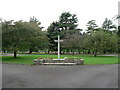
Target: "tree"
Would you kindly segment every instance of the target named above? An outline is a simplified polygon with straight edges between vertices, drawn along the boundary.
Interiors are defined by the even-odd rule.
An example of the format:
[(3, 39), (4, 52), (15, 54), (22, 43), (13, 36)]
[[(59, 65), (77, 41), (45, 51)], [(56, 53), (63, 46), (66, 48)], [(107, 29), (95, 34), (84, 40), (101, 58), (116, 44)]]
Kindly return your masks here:
[(30, 21), (28, 22), (36, 23), (34, 24), (41, 25), (41, 21), (40, 23), (39, 20), (34, 16), (32, 17), (30, 17)]
[[(9, 43), (10, 45), (9, 34), (10, 30), (14, 29), (13, 28), (13, 25), (12, 24), (13, 20), (8, 21), (4, 20), (6, 21), (2, 21), (2, 50), (5, 52), (8, 48)], [(3, 36), (5, 33), (6, 36), (5, 37)], [(4, 41), (4, 39), (5, 39), (5, 40)]]
[(88, 35), (85, 40), (85, 44), (87, 48), (89, 48), (93, 49), (95, 58), (97, 56), (97, 52), (100, 52), (104, 50), (109, 51), (109, 50), (116, 51), (117, 47), (117, 36), (113, 36), (109, 33), (106, 32), (102, 30), (101, 30), (97, 32), (92, 35)]
[(37, 24), (30, 22), (24, 22), (19, 21), (15, 22), (14, 23), (12, 22), (11, 24), (7, 24), (7, 28), (5, 23), (5, 25), (4, 25), (2, 30), (3, 30), (2, 36), (3, 40), (2, 45), (3, 43), (2, 47), (3, 45), (3, 49), (5, 49), (9, 51), (14, 51), (14, 57), (15, 59), (17, 55), (17, 51), (23, 51), (28, 50), (33, 44), (35, 48), (37, 48), (44, 42), (41, 42), (41, 41), (43, 37), (42, 31), (40, 29)]
[(81, 31), (81, 29), (77, 29), (77, 24), (78, 20), (75, 14), (72, 14), (68, 12), (65, 12), (60, 15), (62, 16), (60, 16), (58, 21), (54, 22), (49, 26), (47, 30), (48, 31), (49, 43), (50, 41), (49, 48), (50, 50), (55, 51), (57, 50), (57, 43), (56, 43), (53, 41), (58, 38), (57, 37), (59, 34), (62, 40), (63, 39), (67, 33), (72, 33), (76, 32)]
[(63, 13), (62, 13), (59, 19), (59, 27), (63, 30), (67, 30), (65, 31), (71, 30), (75, 30), (76, 29), (78, 25), (77, 26), (78, 20), (75, 14), (71, 14), (70, 12), (65, 12)]
[[(36, 38), (35, 37), (31, 39), (31, 45), (30, 45), (29, 53), (32, 53), (33, 51), (36, 51), (39, 50), (38, 47), (34, 47), (39, 44), (41, 41), (44, 42), (44, 41), (42, 41), (43, 39), (42, 40), (39, 40), (40, 38), (37, 37)], [(38, 32), (42, 32), (42, 29), (43, 27), (40, 26), (41, 25), (41, 22), (37, 18), (33, 16), (33, 17), (30, 17), (30, 19), (29, 21), (32, 25), (35, 25), (35, 26), (33, 26), (35, 28), (35, 27), (39, 27), (37, 28)], [(45, 38), (46, 35), (42, 35), (42, 37), (44, 37)], [(37, 40), (37, 42), (39, 42), (39, 43), (36, 43), (36, 40)], [(35, 39), (35, 41), (33, 39)], [(44, 33), (41, 33), (44, 34)], [(44, 39), (47, 40), (47, 39)], [(47, 37), (46, 38), (47, 38)], [(41, 44), (40, 44), (41, 45)], [(40, 48), (40, 47), (39, 47)]]
[(67, 51), (67, 52), (71, 50), (71, 53), (72, 51), (74, 55), (74, 51), (78, 50), (79, 54), (80, 52), (80, 48), (82, 48), (83, 44), (83, 39), (82, 41), (83, 37), (82, 33), (78, 32), (73, 32), (75, 33), (67, 33), (64, 38), (63, 40), (64, 40), (62, 43), (62, 48), (66, 49)]
[(92, 20), (88, 22), (86, 26), (87, 26), (87, 32), (91, 34), (99, 29), (97, 29), (98, 27), (98, 25), (97, 25), (95, 20)]
[(57, 49), (57, 43), (54, 42), (54, 40), (56, 40), (59, 33), (60, 33), (58, 25), (58, 22), (54, 22), (48, 27), (47, 31), (47, 35), (49, 39), (49, 47), (48, 54), (50, 50), (51, 51), (56, 51)]
[(118, 38), (118, 53), (120, 53), (120, 24), (119, 19), (120, 21), (120, 15), (116, 15), (114, 18), (118, 20), (118, 30), (117, 34)]
[(116, 26), (114, 25), (112, 21), (107, 18), (106, 18), (102, 25), (103, 30), (107, 32), (110, 32), (112, 30), (116, 30)]

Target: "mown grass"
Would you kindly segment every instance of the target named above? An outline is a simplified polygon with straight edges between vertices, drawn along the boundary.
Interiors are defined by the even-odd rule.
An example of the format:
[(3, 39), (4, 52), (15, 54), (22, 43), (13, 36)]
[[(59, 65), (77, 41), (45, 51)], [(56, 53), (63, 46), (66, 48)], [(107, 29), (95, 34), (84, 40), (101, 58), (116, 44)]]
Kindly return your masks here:
[[(67, 57), (71, 57), (69, 58), (74, 57), (78, 57), (83, 58), (85, 62), (84, 63), (85, 65), (89, 65), (102, 64), (118, 64), (118, 57), (110, 56), (97, 56), (97, 57), (85, 55), (61, 55), (61, 58)], [(2, 56), (2, 61), (3, 63), (7, 63), (22, 64), (29, 64), (29, 65), (33, 64), (33, 60), (38, 58), (39, 57), (44, 57), (42, 58), (48, 57), (57, 58), (57, 55), (25, 55), (23, 56), (18, 56), (17, 58), (13, 58), (13, 56)]]

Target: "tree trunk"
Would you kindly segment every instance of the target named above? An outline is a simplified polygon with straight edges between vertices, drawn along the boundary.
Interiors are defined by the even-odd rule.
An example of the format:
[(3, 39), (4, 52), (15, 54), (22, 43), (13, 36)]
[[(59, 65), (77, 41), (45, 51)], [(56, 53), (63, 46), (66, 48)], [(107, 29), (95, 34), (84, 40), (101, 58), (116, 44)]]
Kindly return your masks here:
[(83, 48), (83, 54), (85, 54), (85, 50)]
[(47, 51), (43, 51), (45, 52), (46, 55), (47, 53)]
[(71, 52), (74, 56), (75, 52), (74, 54), (74, 50), (75, 49), (71, 50)]
[(89, 48), (87, 54), (90, 54), (90, 50)]
[(94, 57), (98, 56), (97, 55), (97, 48), (94, 53)]
[(69, 50), (67, 48), (66, 54), (70, 53), (69, 52)]
[(7, 50), (3, 50), (4, 54), (6, 51)]
[(33, 51), (31, 47), (29, 50), (29, 54), (31, 54)]
[(103, 53), (106, 54), (106, 50), (103, 50)]
[(50, 53), (49, 49), (47, 53), (49, 54)]
[(62, 51), (60, 49), (60, 54), (62, 54)]
[(17, 51), (14, 50), (14, 58), (18, 57), (17, 56)]
[(65, 53), (65, 51), (63, 51), (63, 56)]
[(78, 54), (82, 53), (81, 52), (80, 48), (79, 50), (78, 48)]
[(73, 54), (74, 56), (74, 52), (73, 50)]

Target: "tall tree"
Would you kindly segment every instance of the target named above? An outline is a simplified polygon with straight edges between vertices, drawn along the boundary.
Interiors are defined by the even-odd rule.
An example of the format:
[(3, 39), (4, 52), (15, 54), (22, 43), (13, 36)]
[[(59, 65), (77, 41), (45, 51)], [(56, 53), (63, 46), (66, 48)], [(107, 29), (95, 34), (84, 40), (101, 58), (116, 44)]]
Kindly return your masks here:
[(57, 37), (59, 34), (62, 39), (65, 37), (66, 33), (72, 33), (80, 31), (82, 29), (77, 29), (77, 26), (78, 20), (75, 14), (72, 14), (68, 12), (65, 12), (60, 15), (62, 16), (60, 16), (58, 21), (54, 22), (48, 27), (47, 32), (48, 30), (48, 34), (50, 45), (49, 43), (50, 47), (49, 46), (50, 50), (57, 50), (57, 44), (53, 41), (58, 38)]
[(34, 16), (32, 17), (30, 17), (30, 21), (28, 22), (32, 22), (38, 25), (41, 25), (41, 22)]
[(95, 58), (97, 56), (97, 52), (104, 51), (102, 50), (111, 51), (118, 51), (116, 50), (117, 48), (117, 37), (112, 35), (111, 34), (106, 32), (102, 30), (101, 30), (97, 32), (92, 35), (88, 35), (85, 40), (85, 44), (87, 48), (89, 48), (93, 49)]
[(3, 27), (2, 31), (3, 30), (2, 36), (3, 40), (2, 42), (4, 50), (5, 49), (10, 51), (14, 51), (14, 57), (15, 59), (17, 55), (17, 51), (21, 51), (24, 50), (24, 51), (29, 49), (33, 44), (35, 48), (36, 48), (43, 43), (40, 41), (43, 40), (42, 37), (42, 33), (40, 29), (36, 24), (28, 22), (24, 22), (18, 21), (19, 22), (14, 22), (14, 24), (11, 24), (6, 27), (8, 28), (4, 28), (4, 25)]
[(64, 38), (64, 40), (63, 38), (64, 42), (62, 42), (62, 46), (66, 51), (67, 49), (67, 53), (69, 51), (73, 52), (74, 55), (74, 51), (77, 51), (77, 49), (80, 53), (80, 49), (83, 45), (83, 39), (82, 41), (83, 37), (82, 34), (80, 32), (76, 32), (74, 33), (67, 33)]
[[(29, 23), (32, 25), (33, 28), (34, 28), (33, 30), (38, 30), (38, 32), (42, 32), (42, 29), (43, 27), (40, 26), (41, 25), (41, 22), (37, 18), (33, 16), (33, 17), (30, 17)], [(40, 39), (40, 37), (39, 38), (38, 37), (34, 37), (34, 38), (32, 37), (32, 39), (31, 39), (31, 44), (29, 49), (29, 53), (32, 53), (33, 51), (37, 51), (38, 50), (38, 47), (35, 47), (36, 45), (38, 45), (38, 44), (41, 45), (41, 44), (38, 43), (41, 43), (41, 41), (43, 42), (42, 40), (44, 40), (44, 41), (48, 39), (45, 39), (45, 40), (43, 39), (42, 40), (39, 40)], [(45, 35), (42, 35), (42, 34), (45, 34), (43, 33), (41, 34), (43, 38), (44, 37), (45, 38)], [(38, 42), (36, 42), (36, 40), (38, 40)], [(35, 41), (33, 39), (35, 39)], [(36, 28), (36, 27), (38, 27)], [(47, 37), (46, 38), (47, 38)]]
[(49, 51), (47, 52), (52, 51), (56, 51), (57, 49), (57, 43), (54, 42), (54, 40), (56, 40), (59, 33), (60, 33), (58, 25), (58, 22), (54, 22), (48, 27), (47, 31), (47, 35), (49, 39)]
[(91, 34), (98, 30), (98, 25), (97, 25), (95, 20), (92, 20), (88, 22), (86, 26), (87, 26), (87, 32)]
[(66, 12), (62, 13), (59, 19), (59, 23), (60, 23), (59, 27), (63, 29), (61, 30), (68, 30), (66, 31), (71, 30), (75, 30), (77, 28), (78, 24), (77, 25), (78, 21), (78, 20), (75, 14), (71, 14), (70, 12)]
[(107, 18), (106, 18), (102, 25), (102, 29), (103, 27), (104, 31), (109, 32), (112, 30), (115, 30), (116, 28), (116, 27), (113, 23), (112, 21)]
[(118, 53), (120, 53), (120, 15), (118, 15), (116, 19), (118, 19), (118, 34), (117, 32), (118, 38)]

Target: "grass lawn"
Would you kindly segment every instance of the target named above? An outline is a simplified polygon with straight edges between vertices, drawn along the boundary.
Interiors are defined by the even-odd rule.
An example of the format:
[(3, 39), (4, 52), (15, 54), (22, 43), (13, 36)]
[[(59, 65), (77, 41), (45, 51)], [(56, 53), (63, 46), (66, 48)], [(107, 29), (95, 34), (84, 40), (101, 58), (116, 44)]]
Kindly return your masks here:
[[(68, 57), (78, 57), (83, 58), (85, 62), (83, 63), (86, 65), (102, 64), (118, 64), (118, 57), (110, 56), (99, 56), (95, 57), (93, 56), (79, 55), (73, 55), (75, 56), (71, 55), (61, 55), (61, 58)], [(44, 57), (42, 58), (47, 57), (57, 58), (57, 55), (26, 55), (24, 56), (18, 56), (17, 58), (13, 58), (13, 56), (2, 56), (2, 62), (4, 63), (8, 63), (23, 64), (29, 64), (29, 65), (33, 64), (33, 60), (38, 58), (39, 57)]]

